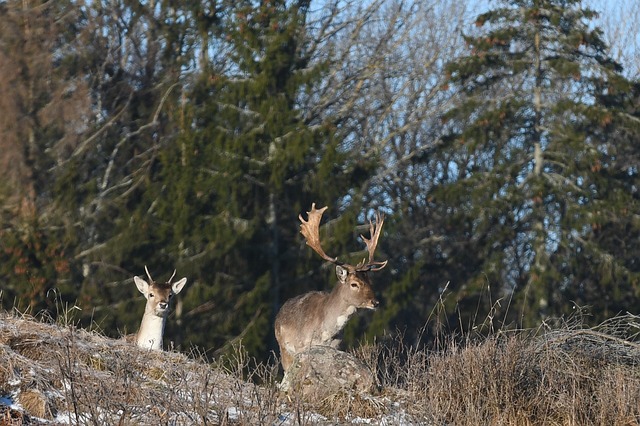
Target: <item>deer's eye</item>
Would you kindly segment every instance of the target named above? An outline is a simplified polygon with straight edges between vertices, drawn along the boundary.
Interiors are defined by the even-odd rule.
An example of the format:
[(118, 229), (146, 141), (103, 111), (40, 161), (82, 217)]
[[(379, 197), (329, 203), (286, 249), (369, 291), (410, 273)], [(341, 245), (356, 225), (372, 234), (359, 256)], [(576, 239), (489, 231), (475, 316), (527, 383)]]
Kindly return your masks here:
[(171, 293), (167, 296), (170, 298), (174, 297), (173, 296), (173, 294)]
[(356, 289), (360, 286), (357, 283), (353, 282), (352, 281), (351, 286), (354, 289)]
[(152, 298), (154, 297), (154, 294), (153, 293), (149, 293), (149, 297)]

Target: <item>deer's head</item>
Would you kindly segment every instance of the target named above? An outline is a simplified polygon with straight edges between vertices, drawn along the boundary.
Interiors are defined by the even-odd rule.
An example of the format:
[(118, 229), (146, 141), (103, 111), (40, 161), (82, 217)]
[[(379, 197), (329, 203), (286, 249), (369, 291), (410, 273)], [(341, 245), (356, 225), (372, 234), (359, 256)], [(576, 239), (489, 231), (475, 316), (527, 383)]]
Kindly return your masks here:
[(187, 278), (183, 278), (175, 283), (170, 283), (175, 275), (176, 270), (166, 283), (157, 283), (152, 279), (146, 266), (144, 267), (149, 280), (148, 282), (142, 278), (135, 276), (134, 281), (139, 291), (144, 295), (147, 300), (145, 311), (160, 317), (164, 316), (168, 313), (170, 301), (173, 296), (181, 291), (186, 283)]
[(328, 256), (321, 247), (319, 235), (319, 224), (326, 207), (317, 210), (313, 202), (311, 210), (308, 214), (308, 218), (306, 222), (300, 214), (301, 232), (306, 240), (306, 244), (310, 247), (324, 259), (336, 265), (336, 274), (338, 278), (338, 287), (342, 297), (349, 305), (359, 308), (375, 309), (379, 303), (375, 297), (369, 276), (369, 271), (379, 271), (387, 265), (387, 261), (374, 261), (374, 254), (384, 221), (384, 216), (377, 212), (375, 222), (370, 222), (370, 239), (360, 236), (366, 245), (369, 255), (368, 261), (364, 259), (359, 263), (355, 265), (348, 264), (340, 261), (335, 257)]

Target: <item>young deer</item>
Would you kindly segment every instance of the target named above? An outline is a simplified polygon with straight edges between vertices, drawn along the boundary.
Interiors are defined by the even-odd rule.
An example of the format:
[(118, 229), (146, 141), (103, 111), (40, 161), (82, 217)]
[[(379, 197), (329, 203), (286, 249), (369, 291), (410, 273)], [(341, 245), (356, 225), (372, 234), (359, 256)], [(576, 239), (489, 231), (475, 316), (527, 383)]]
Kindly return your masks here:
[(375, 309), (379, 303), (374, 294), (368, 274), (369, 271), (378, 271), (385, 267), (388, 261), (376, 262), (373, 258), (384, 220), (383, 216), (376, 212), (376, 224), (370, 223), (370, 240), (361, 235), (369, 253), (369, 262), (364, 260), (355, 266), (341, 262), (325, 254), (321, 246), (319, 236), (319, 225), (322, 215), (327, 208), (316, 209), (314, 202), (306, 222), (300, 214), (301, 232), (306, 240), (306, 244), (324, 259), (336, 265), (337, 284), (330, 293), (317, 291), (310, 292), (290, 299), (282, 307), (275, 318), (275, 334), (280, 348), (282, 365), (285, 371), (289, 368), (295, 354), (303, 351), (314, 345), (328, 345), (337, 347), (341, 340), (334, 338), (344, 327), (348, 319), (358, 308)]
[(139, 291), (144, 295), (147, 300), (144, 314), (138, 331), (134, 336), (135, 341), (138, 346), (149, 349), (158, 350), (162, 350), (163, 335), (166, 321), (169, 310), (169, 306), (172, 296), (179, 293), (186, 283), (187, 278), (183, 278), (175, 283), (171, 283), (176, 271), (166, 283), (157, 283), (152, 279), (146, 265), (145, 270), (150, 282), (148, 282), (137, 276), (134, 277), (134, 281)]

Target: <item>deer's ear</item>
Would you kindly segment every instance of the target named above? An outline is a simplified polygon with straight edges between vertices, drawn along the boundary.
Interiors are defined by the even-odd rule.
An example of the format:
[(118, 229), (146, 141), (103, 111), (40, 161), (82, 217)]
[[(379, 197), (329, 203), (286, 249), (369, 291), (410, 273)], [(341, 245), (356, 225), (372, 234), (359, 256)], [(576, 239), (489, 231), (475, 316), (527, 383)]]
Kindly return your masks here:
[(172, 290), (174, 294), (177, 294), (182, 290), (185, 285), (187, 281), (187, 279), (186, 277), (172, 284)]
[(143, 279), (137, 276), (134, 276), (134, 281), (138, 289), (142, 294), (146, 296), (148, 293), (149, 284)]
[(346, 281), (348, 274), (348, 273), (347, 269), (339, 265), (337, 265), (336, 268), (336, 274), (340, 282), (343, 283)]

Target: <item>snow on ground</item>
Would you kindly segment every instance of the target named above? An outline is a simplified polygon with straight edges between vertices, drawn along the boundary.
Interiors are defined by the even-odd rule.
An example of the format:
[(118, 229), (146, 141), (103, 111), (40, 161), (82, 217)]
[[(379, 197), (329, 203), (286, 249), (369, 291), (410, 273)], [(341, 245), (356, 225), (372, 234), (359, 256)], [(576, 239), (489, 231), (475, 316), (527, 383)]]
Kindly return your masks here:
[(414, 423), (398, 404), (381, 397), (375, 404), (388, 408), (385, 413), (373, 417), (352, 412), (340, 419), (291, 402), (277, 391), (275, 380), (263, 386), (244, 381), (218, 367), (176, 352), (147, 351), (120, 340), (109, 338), (71, 326), (60, 326), (0, 313), (0, 410), (7, 410), (14, 416), (29, 420), (33, 424), (117, 424), (123, 421), (128, 424), (151, 425), (162, 424), (181, 425), (202, 424), (206, 421), (215, 423), (291, 425), (306, 424), (340, 424), (389, 425)]

